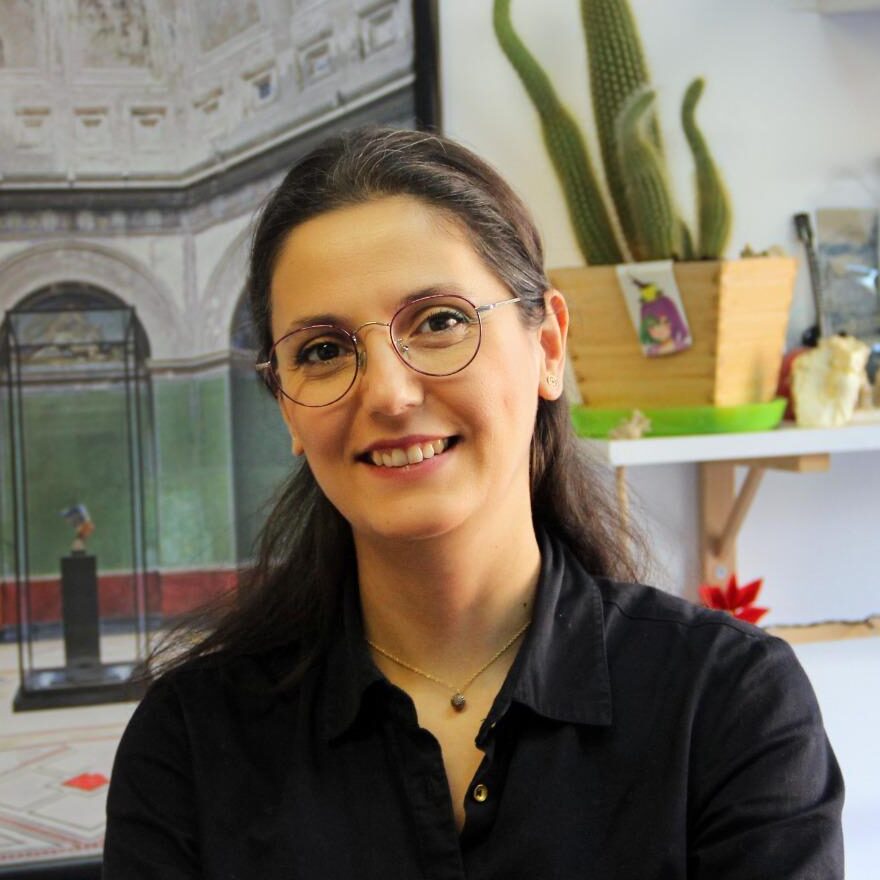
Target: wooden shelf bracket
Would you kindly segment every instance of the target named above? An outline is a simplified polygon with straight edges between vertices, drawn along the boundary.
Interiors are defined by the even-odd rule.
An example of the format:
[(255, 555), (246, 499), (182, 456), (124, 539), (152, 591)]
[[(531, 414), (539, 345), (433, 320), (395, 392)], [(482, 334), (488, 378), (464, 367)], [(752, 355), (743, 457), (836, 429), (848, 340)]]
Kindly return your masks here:
[[(701, 570), (704, 583), (721, 584), (736, 570), (736, 540), (742, 525), (755, 498), (766, 470), (771, 469), (800, 473), (824, 471), (830, 467), (830, 455), (822, 453), (796, 456), (728, 461), (701, 462), (699, 466), (700, 538)], [(735, 469), (737, 465), (747, 466), (748, 471), (738, 494), (735, 488)]]

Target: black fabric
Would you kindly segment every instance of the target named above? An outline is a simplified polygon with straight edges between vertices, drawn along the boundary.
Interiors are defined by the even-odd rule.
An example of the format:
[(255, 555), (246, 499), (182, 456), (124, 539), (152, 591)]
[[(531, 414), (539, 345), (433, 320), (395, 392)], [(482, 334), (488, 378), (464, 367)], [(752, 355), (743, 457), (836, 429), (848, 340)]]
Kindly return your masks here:
[(418, 725), (412, 701), (378, 672), (364, 643), (356, 591), (350, 591), (339, 632), (325, 659), (284, 697), (267, 698), (264, 687), (282, 677), (289, 662), (282, 651), (227, 662), (205, 659), (155, 684), (138, 707), (120, 743), (109, 787), (104, 879), (305, 880), (335, 878), (522, 880), (565, 878), (668, 880), (673, 878), (827, 880), (844, 877), (840, 819), (844, 786), (810, 685), (788, 644), (753, 627), (644, 586), (618, 584), (588, 576), (561, 543), (542, 535), (542, 570), (532, 625), (476, 742), (486, 755), (472, 783), (489, 789), (484, 802), (467, 796), (465, 829), (458, 835), (438, 742)]

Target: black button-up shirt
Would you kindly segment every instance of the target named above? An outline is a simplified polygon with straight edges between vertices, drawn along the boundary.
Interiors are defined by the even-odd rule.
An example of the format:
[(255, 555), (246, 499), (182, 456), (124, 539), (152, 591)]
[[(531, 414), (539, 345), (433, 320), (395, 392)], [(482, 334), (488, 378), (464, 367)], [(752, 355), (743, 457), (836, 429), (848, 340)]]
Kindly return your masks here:
[(282, 650), (219, 665), (206, 659), (155, 684), (133, 715), (119, 748), (108, 794), (105, 880), (221, 880), (373, 880), (491, 880), (734, 878), (738, 880), (832, 880), (844, 877), (840, 822), (843, 787), (811, 687), (787, 644), (748, 625), (652, 589), (591, 578), (557, 540), (541, 536), (542, 568), (532, 625), (476, 741), (485, 756), (467, 793), (464, 831), (457, 832), (439, 744), (419, 726), (412, 700), (382, 676), (365, 647), (356, 590), (350, 590), (344, 617), (328, 655), (287, 696), (268, 698), (259, 687), (277, 681), (289, 662)]

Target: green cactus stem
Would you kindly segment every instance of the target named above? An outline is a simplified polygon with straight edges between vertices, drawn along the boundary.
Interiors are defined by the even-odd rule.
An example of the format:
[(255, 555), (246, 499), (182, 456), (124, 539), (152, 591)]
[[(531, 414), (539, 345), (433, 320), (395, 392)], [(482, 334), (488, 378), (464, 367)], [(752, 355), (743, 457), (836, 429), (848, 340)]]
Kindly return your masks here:
[(559, 180), (562, 185), (579, 248), (588, 264), (615, 264), (623, 259), (582, 133), (572, 115), (559, 99), (547, 75), (519, 38), (513, 27), (510, 12), (511, 0), (495, 0), (493, 17), (495, 33), (503, 51), (518, 74), (540, 117), (545, 144)]
[[(627, 170), (620, 163), (620, 151), (617, 141), (617, 121), (625, 104), (634, 93), (648, 87), (649, 77), (641, 43), (632, 12), (626, 0), (581, 0), (581, 15), (586, 44), (593, 111), (607, 185), (626, 242), (632, 251), (638, 219), (634, 216), (626, 192)], [(659, 125), (652, 108), (644, 126), (652, 145), (658, 156), (663, 154)]]
[(698, 222), (697, 255), (703, 259), (720, 259), (723, 255), (729, 240), (731, 225), (731, 213), (729, 196), (702, 134), (695, 121), (695, 110), (704, 88), (704, 79), (697, 78), (689, 85), (684, 97), (681, 116), (683, 128), (694, 159), (697, 197), (697, 214)]
[(667, 177), (665, 163), (648, 131), (648, 119), (655, 100), (655, 92), (649, 89), (641, 89), (633, 94), (622, 108), (617, 123), (618, 162), (626, 169), (625, 190), (628, 209), (634, 225), (630, 247), (636, 260), (667, 259), (681, 250), (680, 234), (681, 222), (676, 210)]
[(693, 240), (692, 232), (686, 222), (681, 218), (679, 218), (679, 251), (673, 255), (673, 259), (688, 261), (696, 260), (696, 252)]
[[(573, 229), (587, 264), (619, 263), (624, 257), (636, 260), (663, 259), (717, 259), (723, 255), (730, 233), (731, 222), (729, 197), (695, 119), (695, 110), (703, 89), (703, 79), (693, 81), (685, 94), (682, 109), (682, 123), (696, 166), (697, 212), (696, 238), (676, 210), (669, 183), (652, 91), (647, 86), (647, 69), (638, 32), (628, 0), (581, 0), (582, 22), (587, 46), (593, 109), (610, 203), (602, 192), (582, 133), (570, 112), (560, 101), (548, 77), (515, 32), (510, 17), (511, 0), (494, 0), (494, 29), (500, 45), (522, 81), (540, 117), (545, 144), (564, 191)], [(619, 242), (613, 221), (614, 212), (627, 247)]]

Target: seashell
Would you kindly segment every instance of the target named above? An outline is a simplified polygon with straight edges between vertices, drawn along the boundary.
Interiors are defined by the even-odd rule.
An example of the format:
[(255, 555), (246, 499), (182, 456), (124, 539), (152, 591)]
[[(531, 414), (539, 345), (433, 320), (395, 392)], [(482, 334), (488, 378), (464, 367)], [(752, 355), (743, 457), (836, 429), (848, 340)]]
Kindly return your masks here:
[(799, 356), (794, 363), (792, 388), (796, 421), (800, 427), (838, 427), (846, 424), (851, 420), (859, 395), (870, 350), (867, 345), (854, 337), (844, 336), (834, 336), (820, 340), (818, 347)]

